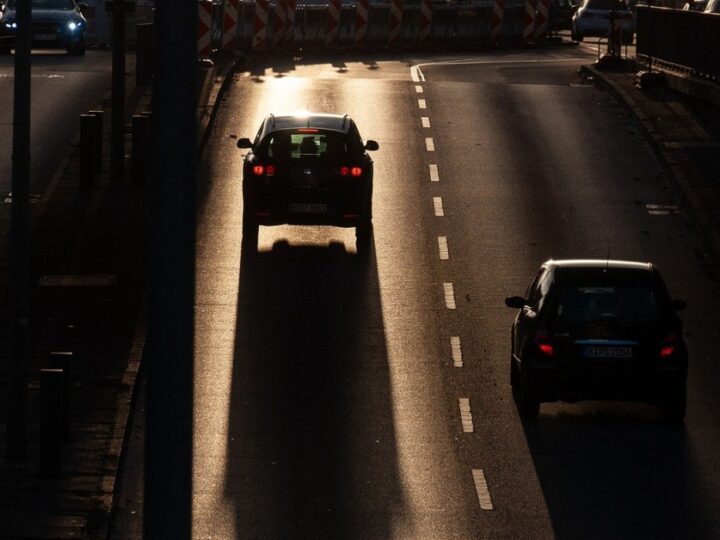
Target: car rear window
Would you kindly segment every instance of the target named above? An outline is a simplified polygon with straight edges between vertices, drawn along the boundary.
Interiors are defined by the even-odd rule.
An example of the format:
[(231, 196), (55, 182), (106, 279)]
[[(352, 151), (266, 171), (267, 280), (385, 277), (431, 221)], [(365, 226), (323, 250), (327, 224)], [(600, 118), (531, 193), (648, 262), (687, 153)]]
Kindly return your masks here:
[(347, 163), (355, 152), (350, 139), (345, 133), (327, 130), (307, 129), (275, 131), (266, 136), (258, 153), (269, 159), (279, 163), (287, 163), (317, 160), (333, 164)]
[(648, 287), (627, 284), (613, 285), (582, 284), (575, 286), (561, 286), (557, 299), (555, 311), (556, 321), (560, 322), (581, 323), (587, 323), (604, 320), (633, 323), (639, 323), (653, 320), (657, 318), (659, 310), (660, 298), (656, 291)]

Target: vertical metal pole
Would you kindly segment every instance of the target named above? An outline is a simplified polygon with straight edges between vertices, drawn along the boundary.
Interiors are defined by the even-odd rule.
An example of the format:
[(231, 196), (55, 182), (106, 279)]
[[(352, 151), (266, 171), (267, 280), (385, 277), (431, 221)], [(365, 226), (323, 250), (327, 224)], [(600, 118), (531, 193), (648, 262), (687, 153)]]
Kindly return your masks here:
[(30, 146), (31, 74), (31, 0), (17, 0), (16, 10), (18, 29), (16, 36), (12, 166), (12, 200), (10, 234), (10, 262), (11, 336), (12, 355), (9, 370), (7, 440), (6, 454), (10, 459), (24, 459), (27, 452), (27, 430), (26, 425), (27, 403), (27, 375), (29, 356), (29, 283), (28, 278), (30, 265), (29, 232)]
[(182, 540), (191, 539), (192, 483), (193, 382), (195, 234), (196, 205), (195, 196), (195, 147), (198, 68), (197, 70), (196, 44), (198, 23), (197, 0), (156, 0), (156, 45), (152, 132), (153, 141), (151, 199), (150, 264), (150, 334), (148, 343), (145, 472), (144, 538), (170, 538)]
[(126, 17), (125, 0), (115, 0), (112, 7), (113, 25), (112, 56), (112, 92), (111, 101), (112, 105), (111, 120), (111, 179), (116, 180), (122, 180), (124, 176), (125, 145), (124, 136), (125, 106), (125, 29)]

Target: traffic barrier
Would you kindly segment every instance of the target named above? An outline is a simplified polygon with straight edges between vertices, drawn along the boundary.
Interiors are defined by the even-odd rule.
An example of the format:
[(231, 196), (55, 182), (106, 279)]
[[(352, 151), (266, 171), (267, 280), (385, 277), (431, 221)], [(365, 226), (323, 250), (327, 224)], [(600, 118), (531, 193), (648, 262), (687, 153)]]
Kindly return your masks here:
[(534, 41), (539, 42), (545, 40), (547, 34), (548, 24), (549, 0), (536, 0), (536, 9), (537, 7), (534, 34)]
[(252, 40), (252, 49), (259, 52), (267, 50), (267, 34), (268, 12), (269, 0), (255, 0), (255, 6), (254, 29)]
[(427, 44), (431, 41), (432, 31), (432, 0), (421, 0), (420, 9), (420, 18), (418, 36), (420, 43)]
[(491, 15), (491, 21), (490, 40), (491, 44), (498, 44), (502, 40), (505, 10), (505, 0), (494, 0)]
[(239, 0), (225, 0), (225, 6), (223, 18), (223, 31), (221, 47), (224, 50), (234, 51), (237, 47), (238, 25), (239, 4)]
[(328, 0), (327, 18), (327, 22), (326, 45), (331, 46), (336, 45), (339, 31), (340, 23), (341, 0)]
[(388, 24), (388, 46), (394, 46), (399, 40), (402, 28), (403, 8), (403, 0), (391, 0)]
[(276, 49), (282, 46), (285, 40), (285, 35), (287, 31), (287, 23), (286, 16), (287, 18), (286, 0), (276, 0), (273, 14), (272, 35), (272, 40), (273, 48)]
[(64, 415), (63, 404), (64, 373), (62, 369), (40, 369), (40, 461), (39, 465), (41, 475), (47, 477), (60, 477), (62, 470), (62, 448)]
[(197, 52), (199, 57), (206, 57), (210, 56), (212, 45), (212, 28), (213, 6), (213, 2), (208, 0), (200, 0), (198, 3), (198, 15), (199, 19), (198, 28), (198, 41)]
[(353, 36), (353, 41), (355, 45), (361, 45), (365, 43), (367, 37), (368, 23), (368, 10), (369, 0), (357, 0), (355, 7), (355, 20)]
[(523, 26), (522, 39), (525, 44), (532, 43), (533, 41), (536, 12), (536, 0), (527, 0), (525, 10), (523, 21)]
[(296, 0), (286, 0), (286, 21), (285, 46), (292, 47), (295, 41), (296, 23)]

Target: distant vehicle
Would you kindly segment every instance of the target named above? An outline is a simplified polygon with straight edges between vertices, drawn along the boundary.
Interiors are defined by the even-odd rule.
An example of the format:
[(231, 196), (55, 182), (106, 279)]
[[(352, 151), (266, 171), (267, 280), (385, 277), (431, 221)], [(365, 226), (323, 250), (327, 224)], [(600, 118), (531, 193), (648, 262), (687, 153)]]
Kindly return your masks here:
[(357, 250), (360, 255), (368, 254), (372, 240), (372, 216), (373, 162), (367, 152), (379, 149), (378, 143), (371, 140), (363, 143), (355, 123), (348, 115), (308, 113), (296, 115), (275, 116), (271, 114), (265, 118), (255, 139), (242, 138), (237, 141), (238, 148), (249, 148), (250, 152), (245, 157), (243, 171), (243, 243), (250, 253), (257, 250), (259, 225), (298, 224), (325, 225), (355, 228)]
[(620, 0), (584, 0), (578, 8), (572, 18), (571, 35), (572, 40), (581, 42), (586, 37), (608, 37), (610, 30), (610, 22), (611, 12), (615, 10), (616, 16), (622, 18), (622, 43), (632, 43), (635, 30), (635, 19), (632, 11), (626, 3)]
[(559, 401), (573, 402), (588, 399), (613, 399), (645, 402), (657, 405), (672, 419), (681, 420), (685, 417), (688, 355), (682, 334), (682, 323), (676, 312), (686, 307), (682, 300), (672, 300), (657, 268), (649, 263), (608, 260), (550, 260), (542, 264), (525, 295), (505, 298), (506, 306), (520, 310), (512, 326), (510, 377), (519, 412), (529, 419), (538, 415), (540, 402)]
[[(31, 0), (32, 20), (32, 47), (37, 48), (65, 48), (69, 54), (80, 55), (85, 54), (85, 42), (84, 37), (87, 26), (87, 22), (80, 10), (87, 7), (85, 3), (78, 4), (73, 0)], [(15, 35), (17, 31), (16, 6), (17, 0), (7, 0), (0, 10), (0, 52), (7, 54), (14, 45)]]
[(686, 2), (682, 9), (688, 11), (700, 11), (700, 12), (704, 11), (708, 4), (708, 0), (696, 0), (692, 2)]

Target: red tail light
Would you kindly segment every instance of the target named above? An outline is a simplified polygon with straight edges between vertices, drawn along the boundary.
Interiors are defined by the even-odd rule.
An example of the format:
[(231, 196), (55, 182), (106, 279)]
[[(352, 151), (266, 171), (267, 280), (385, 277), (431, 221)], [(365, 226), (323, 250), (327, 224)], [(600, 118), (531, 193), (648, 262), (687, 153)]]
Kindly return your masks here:
[(553, 345), (546, 343), (539, 343), (538, 346), (541, 352), (547, 356), (552, 357), (554, 353)]
[(262, 176), (265, 172), (265, 170), (264, 166), (260, 165), (255, 165), (252, 170), (254, 175), (258, 176)]
[(660, 352), (660, 358), (667, 358), (671, 356), (675, 351), (677, 342), (679, 341), (679, 337), (677, 333), (671, 332), (666, 335), (664, 339), (664, 343), (661, 347)]
[(340, 169), (340, 174), (343, 176), (347, 176), (358, 177), (362, 176), (362, 172), (363, 172), (361, 167), (355, 167), (342, 166)]
[(675, 348), (675, 346), (663, 346), (660, 351), (660, 358), (667, 358), (671, 356), (674, 352)]
[(348, 176), (350, 171), (350, 168), (346, 166), (344, 166), (340, 168), (340, 174), (343, 176)]
[(544, 330), (537, 330), (534, 341), (537, 345), (540, 351), (546, 356), (551, 357), (554, 355), (554, 350), (553, 346), (549, 341), (549, 337), (548, 333)]
[(266, 168), (266, 175), (268, 176), (272, 176), (274, 175), (276, 171), (276, 167), (273, 165), (267, 165)]

